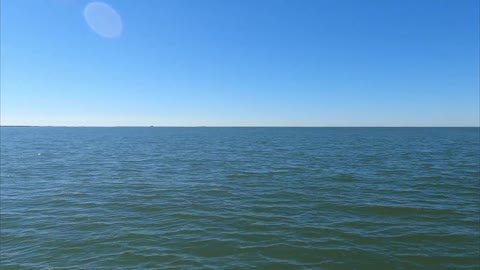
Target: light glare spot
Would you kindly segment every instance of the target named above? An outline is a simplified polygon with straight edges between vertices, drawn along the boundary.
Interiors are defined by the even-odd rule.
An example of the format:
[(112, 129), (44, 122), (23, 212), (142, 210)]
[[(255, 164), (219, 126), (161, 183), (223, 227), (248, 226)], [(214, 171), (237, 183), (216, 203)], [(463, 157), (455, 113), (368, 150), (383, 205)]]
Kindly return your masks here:
[(86, 21), (90, 28), (99, 35), (103, 37), (110, 38), (115, 38), (120, 36), (122, 32), (122, 21), (120, 15), (112, 8), (108, 5), (104, 3), (100, 2), (93, 2), (88, 4), (85, 8), (83, 13)]

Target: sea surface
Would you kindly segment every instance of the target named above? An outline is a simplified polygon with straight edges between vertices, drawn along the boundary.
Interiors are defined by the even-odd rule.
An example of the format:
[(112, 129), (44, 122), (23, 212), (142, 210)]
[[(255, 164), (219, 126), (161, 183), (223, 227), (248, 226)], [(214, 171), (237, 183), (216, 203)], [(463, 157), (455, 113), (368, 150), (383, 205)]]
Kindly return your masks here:
[(388, 269), (480, 269), (480, 128), (147, 128), (63, 128), (33, 127), (23, 128), (1, 127), (0, 229), (0, 269)]

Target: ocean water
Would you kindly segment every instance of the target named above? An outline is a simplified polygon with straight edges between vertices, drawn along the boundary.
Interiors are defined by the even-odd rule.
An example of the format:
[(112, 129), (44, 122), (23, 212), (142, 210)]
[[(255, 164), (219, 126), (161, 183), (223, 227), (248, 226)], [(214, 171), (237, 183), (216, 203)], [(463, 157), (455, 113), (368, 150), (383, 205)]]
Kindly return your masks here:
[(26, 128), (2, 127), (1, 131), (0, 234), (0, 269), (360, 269), (480, 269), (480, 128)]

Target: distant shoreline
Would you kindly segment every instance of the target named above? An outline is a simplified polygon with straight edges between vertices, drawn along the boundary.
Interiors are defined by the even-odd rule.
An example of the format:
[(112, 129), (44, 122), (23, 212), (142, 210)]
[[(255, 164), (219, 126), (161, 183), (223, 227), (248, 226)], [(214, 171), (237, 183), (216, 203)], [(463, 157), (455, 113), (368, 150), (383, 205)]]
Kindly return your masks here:
[(54, 125), (50, 126), (32, 125), (0, 125), (0, 128), (480, 128), (480, 126), (68, 126)]

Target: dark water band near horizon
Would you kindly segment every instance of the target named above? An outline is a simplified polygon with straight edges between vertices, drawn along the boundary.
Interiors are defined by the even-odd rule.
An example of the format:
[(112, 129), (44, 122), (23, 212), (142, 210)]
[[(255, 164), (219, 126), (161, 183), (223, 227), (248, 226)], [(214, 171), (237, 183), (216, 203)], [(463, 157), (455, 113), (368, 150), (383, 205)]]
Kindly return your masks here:
[(394, 269), (480, 269), (480, 128), (59, 128), (26, 128), (2, 127), (0, 165), (0, 269)]

